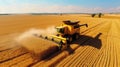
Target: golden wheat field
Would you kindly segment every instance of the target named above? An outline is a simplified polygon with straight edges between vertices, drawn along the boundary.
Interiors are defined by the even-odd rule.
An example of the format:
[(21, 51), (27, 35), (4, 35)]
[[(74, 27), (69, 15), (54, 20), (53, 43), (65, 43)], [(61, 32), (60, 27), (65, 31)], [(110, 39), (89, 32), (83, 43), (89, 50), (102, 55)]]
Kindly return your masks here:
[[(93, 18), (88, 15), (73, 14), (70, 14), (66, 15), (12, 15), (0, 16), (0, 67), (55, 67), (80, 67), (120, 67), (120, 23), (120, 15), (115, 15), (107, 14), (105, 15), (101, 18), (96, 18), (98, 17)], [(34, 43), (34, 39), (32, 42), (38, 46), (31, 45), (28, 47), (33, 47), (37, 52), (35, 53), (42, 55), (49, 54), (49, 56), (47, 56), (43, 59), (38, 61), (35, 61), (33, 57), (32, 58), (31, 53), (24, 48), (22, 46), (15, 42), (15, 38), (17, 37), (27, 30), (35, 28), (36, 29), (43, 29), (43, 30), (49, 27), (54, 26), (60, 25), (64, 20), (79, 20), (81, 25), (82, 24), (86, 23), (88, 24), (88, 28), (84, 27), (81, 27), (80, 30), (80, 38), (72, 43), (69, 48), (66, 49), (61, 51), (56, 51), (55, 52), (56, 48), (52, 46), (56, 44), (51, 42), (52, 41), (47, 41), (39, 39), (37, 39), (35, 43)], [(49, 48), (51, 48), (49, 50), (45, 51), (43, 50), (48, 48)], [(50, 47), (45, 46), (47, 45), (50, 45)], [(42, 47), (41, 44), (44, 44)]]

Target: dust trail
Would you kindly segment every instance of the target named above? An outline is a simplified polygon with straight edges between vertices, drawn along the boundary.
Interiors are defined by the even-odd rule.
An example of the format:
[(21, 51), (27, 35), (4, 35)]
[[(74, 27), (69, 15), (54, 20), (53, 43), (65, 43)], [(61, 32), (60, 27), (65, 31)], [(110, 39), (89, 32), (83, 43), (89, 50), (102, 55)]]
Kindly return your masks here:
[(21, 41), (22, 39), (26, 39), (25, 38), (33, 35), (34, 34), (40, 35), (41, 34), (47, 35), (54, 34), (56, 33), (55, 26), (50, 26), (52, 27), (49, 27), (45, 29), (40, 29), (32, 28), (27, 31), (23, 33), (14, 40)]
[(18, 44), (19, 45), (26, 49), (26, 51), (27, 49), (29, 53), (30, 52), (32, 57), (36, 59), (37, 58), (41, 58), (41, 59), (45, 57), (53, 52), (55, 52), (57, 49), (57, 44), (53, 42), (49, 41), (47, 41), (38, 37), (34, 36), (34, 34), (36, 34), (41, 35), (39, 34), (46, 35), (55, 34), (56, 32), (55, 28), (56, 27), (52, 26), (50, 27), (49, 27), (45, 29), (37, 29), (33, 28), (21, 34), (20, 36), (16, 37), (16, 39), (15, 39)]

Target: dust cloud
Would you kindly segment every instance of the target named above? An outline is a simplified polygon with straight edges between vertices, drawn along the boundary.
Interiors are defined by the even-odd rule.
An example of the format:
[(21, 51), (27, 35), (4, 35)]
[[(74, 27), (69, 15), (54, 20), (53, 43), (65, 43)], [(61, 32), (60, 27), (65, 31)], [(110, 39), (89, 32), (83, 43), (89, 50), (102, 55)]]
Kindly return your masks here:
[(40, 29), (32, 28), (27, 31), (23, 33), (15, 39), (18, 41), (20, 41), (26, 38), (27, 37), (33, 36), (33, 34), (41, 35), (40, 34), (46, 35), (55, 34), (56, 33), (55, 26), (51, 26), (45, 29)]

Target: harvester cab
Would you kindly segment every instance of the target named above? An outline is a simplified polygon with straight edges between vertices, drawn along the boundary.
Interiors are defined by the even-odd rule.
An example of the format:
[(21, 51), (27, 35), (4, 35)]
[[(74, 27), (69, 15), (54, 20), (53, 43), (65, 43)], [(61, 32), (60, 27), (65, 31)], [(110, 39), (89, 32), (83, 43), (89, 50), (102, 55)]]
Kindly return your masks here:
[(81, 26), (85, 26), (88, 27), (88, 25), (86, 24), (79, 25), (79, 23), (78, 25), (79, 21), (73, 22), (72, 22), (68, 20), (69, 21), (63, 21), (63, 24), (60, 26), (56, 27), (57, 31), (57, 36), (59, 36), (59, 35), (63, 37), (67, 38), (67, 36), (72, 36), (76, 34), (79, 34), (80, 32), (80, 28)]

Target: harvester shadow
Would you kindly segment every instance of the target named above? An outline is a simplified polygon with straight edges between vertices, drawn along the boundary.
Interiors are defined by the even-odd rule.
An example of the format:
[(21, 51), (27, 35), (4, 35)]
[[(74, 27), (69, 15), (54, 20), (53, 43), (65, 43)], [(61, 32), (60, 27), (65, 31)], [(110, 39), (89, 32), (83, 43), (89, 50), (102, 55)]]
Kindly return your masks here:
[(102, 34), (103, 33), (100, 33), (98, 34), (94, 37), (84, 35), (80, 35), (78, 40), (73, 42), (72, 44), (78, 44), (80, 46), (90, 46), (95, 48), (100, 49), (102, 45), (101, 39), (99, 39)]

